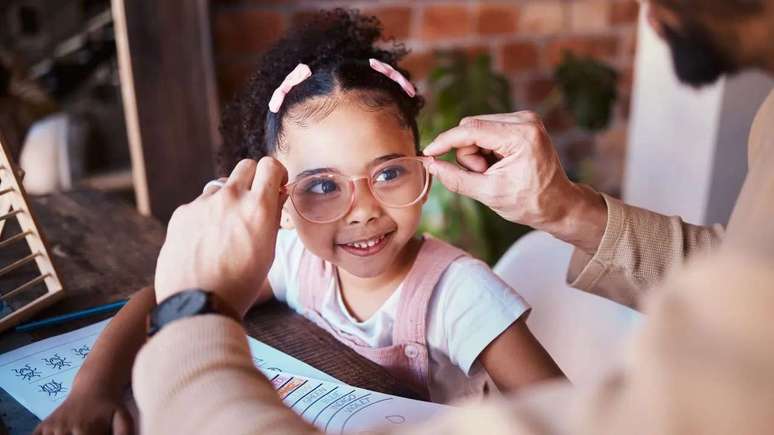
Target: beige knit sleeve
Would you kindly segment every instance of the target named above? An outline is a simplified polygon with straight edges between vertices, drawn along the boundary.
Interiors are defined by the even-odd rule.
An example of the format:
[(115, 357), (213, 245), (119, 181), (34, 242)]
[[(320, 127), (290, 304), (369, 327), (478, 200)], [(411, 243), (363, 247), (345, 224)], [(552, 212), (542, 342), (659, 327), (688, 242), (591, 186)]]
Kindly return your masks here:
[(689, 224), (674, 216), (670, 217), (629, 205), (603, 194), (608, 208), (608, 220), (606, 229), (597, 252), (592, 256), (575, 249), (568, 270), (567, 282), (573, 287), (599, 295), (631, 307), (636, 307), (642, 293), (660, 282), (669, 271), (683, 263), (686, 258), (701, 250), (709, 249), (718, 245), (723, 235), (723, 228), (719, 225), (704, 227)]

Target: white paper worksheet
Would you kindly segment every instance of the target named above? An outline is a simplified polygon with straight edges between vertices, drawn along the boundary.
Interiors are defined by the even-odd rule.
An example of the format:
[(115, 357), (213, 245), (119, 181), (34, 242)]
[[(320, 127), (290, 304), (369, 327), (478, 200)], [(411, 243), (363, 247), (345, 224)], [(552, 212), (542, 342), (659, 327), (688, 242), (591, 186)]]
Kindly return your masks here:
[(363, 433), (380, 427), (421, 422), (449, 408), (447, 406), (383, 394), (338, 383), (326, 382), (285, 373), (281, 373), (269, 378), (285, 404), (306, 420), (325, 432), (338, 434), (347, 433)]
[[(352, 387), (317, 369), (274, 348), (248, 337), (248, 342), (255, 365), (270, 379), (285, 403), (307, 420), (326, 432), (335, 433), (370, 430), (387, 425), (399, 425), (421, 421), (449, 407), (393, 396)], [(39, 418), (44, 419), (67, 397), (75, 376), (99, 335), (110, 319), (64, 334), (43, 340), (0, 355), (0, 387)]]

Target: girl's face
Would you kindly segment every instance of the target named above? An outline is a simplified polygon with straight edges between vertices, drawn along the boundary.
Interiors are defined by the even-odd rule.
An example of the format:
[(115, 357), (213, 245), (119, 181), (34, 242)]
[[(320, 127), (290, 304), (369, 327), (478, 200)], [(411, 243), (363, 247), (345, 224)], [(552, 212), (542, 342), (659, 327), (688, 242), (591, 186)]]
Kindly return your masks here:
[[(413, 135), (410, 129), (402, 126), (392, 108), (377, 109), (369, 108), (355, 98), (344, 95), (328, 115), (296, 122), (292, 120), (292, 112), (285, 121), (283, 143), (275, 155), (288, 170), (289, 181), (293, 182), (306, 174), (324, 172), (338, 173), (347, 176), (370, 176), (373, 168), (389, 159), (416, 155)], [(282, 211), (289, 215), (305, 247), (316, 255), (356, 276), (364, 278), (376, 277), (390, 270), (416, 232), (425, 198), (413, 205), (403, 208), (389, 208), (382, 205), (372, 194), (365, 179), (355, 182), (354, 202), (348, 212), (337, 221), (322, 224), (309, 222), (300, 216), (289, 200)], [(368, 241), (375, 245), (365, 249), (355, 246)]]

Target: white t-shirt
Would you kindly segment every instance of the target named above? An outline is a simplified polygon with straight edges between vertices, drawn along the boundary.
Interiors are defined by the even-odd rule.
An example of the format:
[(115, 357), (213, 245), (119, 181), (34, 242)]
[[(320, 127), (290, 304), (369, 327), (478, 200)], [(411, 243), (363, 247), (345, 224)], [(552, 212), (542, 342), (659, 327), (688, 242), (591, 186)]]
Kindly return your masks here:
[[(504, 282), (484, 262), (464, 256), (452, 262), (437, 283), (429, 303), (426, 329), (429, 354), (429, 389), (431, 401), (446, 404), (458, 399), (481, 395), (484, 384), (489, 378), (476, 359), (486, 346), (529, 310), (527, 302)], [(357, 337), (370, 346), (381, 347), (392, 345), (392, 331), (400, 294), (400, 286), (370, 318), (361, 322), (352, 317), (343, 302), (337, 279), (325, 285), (321, 314), (333, 327), (344, 333)], [(293, 310), (304, 315), (304, 310), (299, 304), (299, 266), (304, 247), (294, 230), (280, 230), (277, 241), (275, 260), (268, 276), (275, 297), (284, 302)]]

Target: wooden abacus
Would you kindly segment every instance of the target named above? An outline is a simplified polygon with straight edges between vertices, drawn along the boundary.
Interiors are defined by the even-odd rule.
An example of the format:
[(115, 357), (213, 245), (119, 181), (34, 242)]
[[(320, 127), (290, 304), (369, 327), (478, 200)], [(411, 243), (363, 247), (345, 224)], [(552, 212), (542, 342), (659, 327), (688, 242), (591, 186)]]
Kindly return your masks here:
[(0, 139), (0, 257), (3, 261), (0, 265), (0, 332), (25, 320), (62, 297), (64, 293), (59, 277), (54, 266), (46, 243), (27, 202), (27, 197), (22, 185), (20, 174)]

